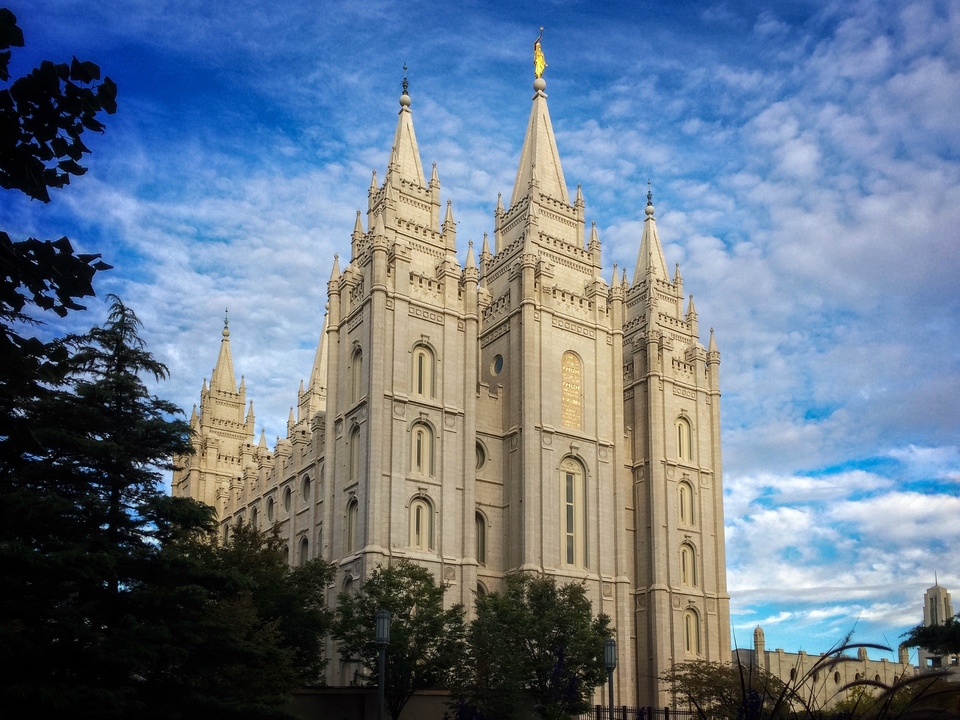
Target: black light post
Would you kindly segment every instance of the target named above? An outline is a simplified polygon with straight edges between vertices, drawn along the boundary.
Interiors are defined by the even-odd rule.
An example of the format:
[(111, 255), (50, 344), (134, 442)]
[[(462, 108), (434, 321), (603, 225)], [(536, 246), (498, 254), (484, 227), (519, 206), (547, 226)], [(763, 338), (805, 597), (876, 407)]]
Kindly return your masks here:
[(604, 658), (605, 664), (608, 674), (609, 720), (613, 720), (614, 696), (613, 673), (617, 665), (617, 650), (616, 641), (613, 637), (609, 637), (605, 640), (604, 647)]
[(381, 609), (376, 612), (375, 619), (375, 644), (378, 649), (379, 656), (378, 661), (378, 695), (377, 720), (383, 720), (384, 701), (386, 649), (389, 643), (391, 619), (390, 613), (386, 609)]

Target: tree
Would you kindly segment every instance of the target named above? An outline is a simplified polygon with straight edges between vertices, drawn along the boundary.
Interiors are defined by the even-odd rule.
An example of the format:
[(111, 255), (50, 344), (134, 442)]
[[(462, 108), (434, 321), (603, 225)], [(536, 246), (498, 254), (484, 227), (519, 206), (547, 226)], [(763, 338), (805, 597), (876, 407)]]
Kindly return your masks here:
[(339, 654), (344, 661), (358, 664), (354, 682), (375, 685), (378, 671), (378, 652), (375, 642), (375, 612), (381, 608), (389, 611), (391, 616), (390, 640), (387, 649), (385, 701), (392, 718), (397, 719), (410, 696), (419, 690), (448, 688), (455, 667), (464, 653), (465, 624), (463, 607), (459, 604), (444, 610), (443, 602), (446, 586), (437, 583), (428, 569), (403, 561), (388, 567), (378, 567), (355, 594), (343, 593), (339, 594), (334, 625), (334, 636), (339, 642)]
[[(69, 354), (60, 341), (43, 342), (25, 331), (39, 323), (36, 311), (52, 312), (61, 317), (72, 311), (83, 309), (77, 300), (94, 294), (91, 280), (96, 272), (111, 267), (92, 254), (76, 254), (66, 237), (53, 241), (30, 238), (16, 242), (0, 230), (0, 410), (0, 476), (13, 471), (39, 448), (31, 426), (26, 419), (24, 410), (62, 379), (62, 364)], [(0, 187), (20, 191), (43, 202), (50, 202), (48, 189), (65, 186), (71, 175), (82, 175), (86, 170), (78, 161), (89, 151), (80, 138), (87, 130), (102, 132), (104, 127), (97, 117), (101, 111), (111, 114), (116, 111), (116, 86), (108, 77), (98, 83), (100, 72), (95, 64), (73, 59), (70, 65), (44, 61), (39, 68), (0, 90)], [(0, 82), (9, 83), (10, 48), (24, 46), (23, 34), (10, 10), (0, 7)]]
[(662, 676), (661, 680), (669, 685), (676, 703), (691, 707), (699, 717), (736, 720), (740, 718), (766, 718), (789, 717), (790, 707), (783, 701), (789, 695), (787, 686), (777, 677), (760, 668), (735, 664), (699, 660), (676, 664)]
[(604, 641), (611, 635), (608, 616), (602, 614), (594, 617), (584, 584), (557, 585), (553, 578), (519, 574), (507, 576), (505, 590), (478, 597), (476, 605), (477, 616), (470, 626), (468, 636), (470, 654), (455, 694), (460, 702), (460, 715), (467, 715), (471, 708), (490, 720), (504, 720), (521, 716), (523, 709), (532, 707), (540, 718), (565, 718), (588, 711), (593, 690), (607, 680), (603, 652)]
[(40, 450), (4, 480), (0, 519), (0, 695), (4, 707), (25, 708), (21, 717), (125, 718), (218, 717), (280, 718), (285, 690), (318, 679), (323, 664), (321, 643), (331, 620), (323, 601), (333, 570), (320, 560), (292, 570), (283, 562), (281, 539), (240, 526), (228, 544), (217, 545), (215, 511), (192, 500), (163, 496), (161, 471), (170, 470), (173, 455), (190, 452), (189, 429), (173, 405), (148, 393), (141, 374), (162, 378), (167, 370), (145, 350), (136, 315), (114, 296), (107, 323), (69, 341), (64, 384), (27, 411)]
[(943, 656), (960, 654), (960, 614), (947, 619), (943, 624), (927, 625), (918, 625), (901, 636), (907, 638), (902, 644), (907, 647), (920, 647), (937, 656)]

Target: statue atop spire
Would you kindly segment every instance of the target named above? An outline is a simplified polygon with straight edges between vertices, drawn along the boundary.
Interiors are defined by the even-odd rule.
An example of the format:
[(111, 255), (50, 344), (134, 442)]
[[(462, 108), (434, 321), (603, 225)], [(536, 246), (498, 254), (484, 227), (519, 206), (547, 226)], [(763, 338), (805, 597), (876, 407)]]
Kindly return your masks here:
[(534, 56), (534, 61), (535, 78), (539, 80), (542, 76), (547, 65), (542, 51), (541, 44), (542, 34), (544, 29), (542, 25), (540, 28), (540, 34), (533, 44)]

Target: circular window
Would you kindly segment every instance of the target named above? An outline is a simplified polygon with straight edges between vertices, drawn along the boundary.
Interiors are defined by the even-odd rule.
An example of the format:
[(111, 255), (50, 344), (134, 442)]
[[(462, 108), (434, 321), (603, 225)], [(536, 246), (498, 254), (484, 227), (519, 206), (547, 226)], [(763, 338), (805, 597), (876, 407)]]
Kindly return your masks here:
[(501, 354), (497, 354), (494, 358), (491, 365), (491, 374), (498, 375), (502, 372), (504, 364), (504, 360)]
[(311, 488), (312, 483), (310, 477), (305, 475), (301, 481), (301, 494), (304, 502), (309, 502), (310, 498)]
[(266, 510), (267, 518), (268, 522), (273, 523), (275, 515), (275, 503), (273, 497), (268, 497), (266, 503)]
[(292, 493), (290, 487), (286, 487), (283, 493), (283, 505), (285, 510), (289, 512), (291, 507), (291, 497)]
[(477, 442), (476, 447), (476, 468), (479, 469), (483, 466), (486, 460), (486, 455), (485, 450), (483, 446), (480, 442)]

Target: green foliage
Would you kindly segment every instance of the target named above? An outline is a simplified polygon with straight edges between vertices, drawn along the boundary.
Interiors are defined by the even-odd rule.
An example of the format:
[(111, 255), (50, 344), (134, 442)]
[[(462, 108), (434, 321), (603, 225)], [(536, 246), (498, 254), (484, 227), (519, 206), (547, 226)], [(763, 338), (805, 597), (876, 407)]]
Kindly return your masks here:
[[(116, 110), (116, 85), (107, 77), (100, 83), (100, 69), (95, 63), (74, 59), (68, 64), (43, 61), (40, 66), (0, 91), (0, 187), (21, 190), (34, 199), (50, 202), (48, 188), (59, 188), (69, 183), (71, 175), (78, 176), (87, 172), (79, 163), (83, 154), (90, 152), (80, 138), (85, 131), (103, 132), (104, 126), (96, 116), (102, 111), (112, 115)], [(12, 12), (0, 8), (0, 81), (9, 82), (8, 64), (12, 47), (23, 47), (23, 37)]]
[(752, 716), (768, 718), (789, 717), (783, 704), (776, 701), (784, 696), (787, 687), (779, 678), (761, 669), (741, 665), (699, 660), (676, 664), (662, 676), (661, 680), (668, 684), (675, 700), (679, 705), (692, 707), (701, 717), (734, 719)]
[(960, 654), (960, 614), (947, 619), (944, 623), (926, 626), (921, 624), (913, 628), (903, 635), (907, 639), (903, 642), (903, 646), (923, 648), (932, 654), (942, 656)]
[(611, 632), (607, 615), (594, 616), (583, 584), (557, 585), (553, 578), (519, 574), (507, 576), (505, 590), (477, 598), (477, 615), (468, 632), (470, 654), (454, 693), (460, 701), (460, 715), (476, 711), (489, 720), (504, 720), (523, 716), (525, 709), (531, 709), (542, 718), (565, 718), (587, 712), (594, 689), (606, 681), (606, 671), (603, 659), (604, 642)]
[[(92, 279), (96, 271), (110, 268), (93, 254), (76, 254), (66, 237), (51, 242), (32, 238), (14, 242), (7, 233), (0, 231), (0, 394), (0, 473), (13, 471), (40, 448), (26, 417), (26, 410), (62, 380), (62, 363), (70, 354), (60, 341), (42, 342), (25, 331), (38, 323), (36, 310), (52, 312), (62, 317), (70, 311), (84, 309), (77, 300), (93, 295)], [(0, 187), (19, 191), (48, 203), (48, 187), (62, 187), (72, 174), (80, 174), (85, 170), (78, 162), (84, 152), (89, 152), (79, 139), (85, 129), (102, 131), (104, 126), (95, 118), (101, 110), (111, 113), (115, 110), (115, 86), (107, 78), (98, 87), (91, 82), (100, 75), (97, 66), (73, 60), (74, 68), (45, 62), (42, 68), (0, 90)], [(0, 8), (0, 82), (9, 81), (10, 48), (23, 46), (23, 35), (12, 12)], [(52, 164), (63, 157), (64, 167)]]
[(375, 644), (375, 612), (383, 607), (391, 614), (390, 640), (387, 650), (385, 701), (392, 718), (397, 719), (410, 696), (418, 690), (445, 688), (449, 686), (453, 670), (464, 654), (464, 611), (460, 604), (445, 610), (442, 601), (447, 586), (438, 584), (426, 568), (403, 561), (389, 567), (377, 567), (356, 594), (341, 593), (338, 599), (333, 635), (339, 642), (339, 653), (344, 661), (358, 664), (354, 682), (377, 685), (378, 651)]
[(142, 718), (278, 717), (287, 689), (318, 680), (323, 665), (321, 644), (331, 620), (323, 598), (333, 570), (320, 560), (292, 570), (282, 560), (282, 540), (241, 526), (226, 546), (217, 545), (214, 510), (188, 499), (163, 496), (161, 472), (170, 468), (172, 455), (190, 453), (189, 429), (170, 404), (149, 394), (140, 376), (165, 377), (166, 369), (147, 352), (139, 335), (140, 320), (116, 297), (107, 322), (84, 336), (67, 340), (62, 383), (23, 411), (39, 448), (3, 477), (0, 493), (0, 700), (7, 717)]

